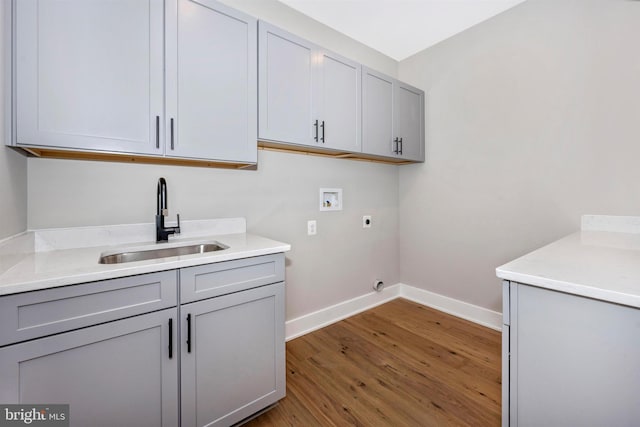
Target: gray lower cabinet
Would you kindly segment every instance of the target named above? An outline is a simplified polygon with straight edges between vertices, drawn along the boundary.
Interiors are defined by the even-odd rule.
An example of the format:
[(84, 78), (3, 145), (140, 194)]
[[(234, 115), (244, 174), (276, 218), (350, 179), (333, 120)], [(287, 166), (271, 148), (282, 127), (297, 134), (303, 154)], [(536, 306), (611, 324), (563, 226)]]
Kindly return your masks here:
[(229, 426), (275, 403), (285, 395), (284, 281), (284, 254), (280, 253), (160, 272), (10, 295), (0, 297), (0, 403), (70, 404), (70, 425), (74, 427), (95, 426), (173, 427), (178, 426)]
[(0, 348), (0, 401), (4, 403), (49, 404), (69, 404), (71, 426), (88, 426), (103, 427), (122, 426), (175, 427), (178, 423), (178, 361), (177, 352), (169, 353), (169, 342), (177, 343), (177, 327), (170, 328), (169, 323), (176, 326), (177, 308), (173, 308)]
[(509, 400), (503, 403), (504, 417), (503, 425), (522, 426), (636, 426), (640, 417), (638, 401), (640, 389), (640, 310), (634, 308), (513, 282), (503, 288), (504, 295), (509, 302), (505, 322), (508, 327), (507, 347), (503, 350), (503, 355), (508, 361), (503, 372), (503, 379)]
[(181, 389), (182, 427), (209, 426), (229, 426), (282, 399), (285, 394), (284, 295), (284, 283), (277, 283), (219, 297), (182, 305), (181, 310), (182, 325), (181, 332), (183, 339), (181, 345)]
[(502, 294), (503, 310), (502, 341), (502, 426), (509, 426), (509, 416), (510, 412), (509, 408), (510, 380), (510, 300), (510, 282), (505, 280), (503, 283), (503, 290)]

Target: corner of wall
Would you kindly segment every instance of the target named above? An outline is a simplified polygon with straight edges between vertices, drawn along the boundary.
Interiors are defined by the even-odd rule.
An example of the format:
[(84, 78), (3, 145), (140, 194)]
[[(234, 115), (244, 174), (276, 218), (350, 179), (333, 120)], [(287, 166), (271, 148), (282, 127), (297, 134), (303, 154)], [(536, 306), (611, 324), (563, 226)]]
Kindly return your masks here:
[(27, 160), (25, 156), (4, 145), (9, 142), (12, 136), (11, 81), (11, 48), (12, 44), (11, 33), (11, 2), (3, 0), (0, 4), (0, 21), (2, 25), (0, 32), (0, 163), (0, 198), (3, 202), (0, 206), (0, 239), (20, 233), (27, 229)]
[(491, 310), (401, 283), (397, 283), (378, 292), (371, 292), (301, 316), (287, 321), (285, 337), (288, 341), (322, 328), (398, 298), (403, 298), (414, 302), (497, 331), (502, 331), (502, 314)]
[(327, 48), (337, 53), (361, 63), (369, 67), (396, 78), (398, 72), (397, 61), (366, 45), (317, 21), (279, 1), (272, 0), (249, 1), (245, 0), (222, 0), (222, 2), (232, 7), (254, 16)]

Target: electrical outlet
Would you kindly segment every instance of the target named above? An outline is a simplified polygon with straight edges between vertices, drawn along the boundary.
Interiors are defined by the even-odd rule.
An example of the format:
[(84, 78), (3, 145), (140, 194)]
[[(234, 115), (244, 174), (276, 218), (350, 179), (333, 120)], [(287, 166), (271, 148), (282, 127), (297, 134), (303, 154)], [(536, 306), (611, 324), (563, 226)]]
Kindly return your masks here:
[(317, 229), (316, 220), (309, 220), (307, 223), (307, 233), (309, 236), (318, 234), (317, 233)]
[(364, 215), (362, 218), (362, 227), (365, 228), (371, 228), (372, 224), (372, 216), (370, 215)]

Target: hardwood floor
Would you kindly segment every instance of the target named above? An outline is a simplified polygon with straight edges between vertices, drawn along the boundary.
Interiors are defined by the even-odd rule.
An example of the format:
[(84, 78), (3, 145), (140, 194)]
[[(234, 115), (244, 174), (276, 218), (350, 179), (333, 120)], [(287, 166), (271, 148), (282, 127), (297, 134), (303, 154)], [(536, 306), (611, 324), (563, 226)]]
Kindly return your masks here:
[(451, 425), (474, 426), (499, 426), (501, 419), (501, 336), (498, 332), (403, 299), (397, 299), (383, 305), (288, 342), (287, 347), (287, 396), (276, 407), (246, 424), (246, 426), (440, 426)]

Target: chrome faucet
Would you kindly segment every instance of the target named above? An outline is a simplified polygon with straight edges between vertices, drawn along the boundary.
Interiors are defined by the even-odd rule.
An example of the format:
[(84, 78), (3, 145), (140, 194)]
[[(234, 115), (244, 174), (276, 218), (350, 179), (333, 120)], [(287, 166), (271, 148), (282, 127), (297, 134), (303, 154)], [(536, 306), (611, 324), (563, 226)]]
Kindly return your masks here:
[(169, 235), (174, 234), (180, 234), (180, 217), (178, 213), (177, 218), (177, 227), (165, 227), (164, 219), (168, 214), (168, 204), (166, 180), (162, 177), (158, 179), (157, 192), (157, 213), (155, 218), (156, 220), (156, 242), (168, 242)]

